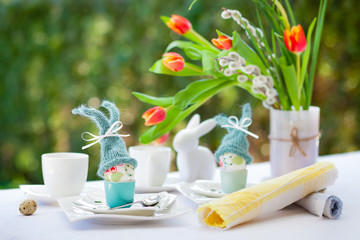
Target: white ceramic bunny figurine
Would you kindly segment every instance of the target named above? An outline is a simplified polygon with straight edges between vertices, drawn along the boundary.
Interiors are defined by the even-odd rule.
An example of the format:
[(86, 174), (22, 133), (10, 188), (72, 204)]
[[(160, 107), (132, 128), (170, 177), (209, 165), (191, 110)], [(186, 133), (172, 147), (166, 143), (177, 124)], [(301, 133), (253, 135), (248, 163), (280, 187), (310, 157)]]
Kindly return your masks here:
[(216, 121), (213, 119), (209, 119), (205, 121), (200, 124), (200, 116), (196, 113), (191, 119), (188, 124), (186, 128), (178, 132), (174, 138), (173, 142), (173, 146), (177, 153), (177, 165), (181, 179), (190, 182), (192, 182), (198, 179), (206, 179), (208, 180), (213, 178), (216, 167), (216, 163), (215, 158), (212, 152), (207, 148), (199, 145), (199, 138), (204, 135), (211, 131), (216, 125)]

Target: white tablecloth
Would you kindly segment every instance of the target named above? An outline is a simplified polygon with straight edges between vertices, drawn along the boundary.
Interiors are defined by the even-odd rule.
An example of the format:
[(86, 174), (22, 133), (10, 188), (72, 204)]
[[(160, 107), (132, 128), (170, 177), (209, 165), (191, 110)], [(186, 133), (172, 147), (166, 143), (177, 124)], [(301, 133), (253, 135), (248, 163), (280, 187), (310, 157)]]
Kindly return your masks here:
[[(199, 225), (195, 211), (197, 207), (194, 203), (183, 196), (179, 196), (179, 200), (194, 210), (190, 213), (170, 220), (144, 222), (133, 225), (103, 225), (85, 221), (71, 223), (59, 206), (40, 203), (37, 211), (33, 216), (24, 216), (19, 213), (18, 206), (25, 198), (20, 189), (0, 190), (0, 240), (15, 239), (73, 239), (97, 239), (101, 240), (110, 239), (125, 239), (129, 240), (136, 239), (165, 239), (169, 240), (200, 239), (215, 239), (219, 240), (236, 239), (303, 239), (360, 239), (360, 151), (349, 153), (339, 154), (320, 157), (319, 161), (330, 161), (336, 165), (340, 174), (335, 186), (329, 187), (328, 191), (340, 197), (344, 204), (343, 213), (339, 220), (332, 220), (315, 216), (298, 206), (292, 205), (275, 213), (248, 223), (240, 225), (230, 230), (215, 230), (206, 228)], [(269, 162), (249, 165), (249, 182), (257, 182), (270, 174)]]

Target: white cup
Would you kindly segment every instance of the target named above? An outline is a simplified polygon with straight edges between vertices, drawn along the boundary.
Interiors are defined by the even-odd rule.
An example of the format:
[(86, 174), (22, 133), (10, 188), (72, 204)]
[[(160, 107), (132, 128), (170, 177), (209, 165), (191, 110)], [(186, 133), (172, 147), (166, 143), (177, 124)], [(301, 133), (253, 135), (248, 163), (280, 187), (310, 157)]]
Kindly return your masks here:
[(63, 152), (65, 153), (47, 153), (42, 155), (42, 170), (44, 183), (48, 194), (53, 197), (58, 197), (73, 196), (80, 195), (86, 181), (88, 172), (88, 167), (89, 157), (87, 154), (77, 153)]
[(166, 179), (166, 177), (169, 171), (171, 159), (171, 148), (162, 146), (134, 146), (129, 148), (129, 152), (130, 156), (136, 159), (138, 163), (137, 167), (135, 171), (135, 178), (137, 186), (148, 187), (158, 187), (162, 186)]

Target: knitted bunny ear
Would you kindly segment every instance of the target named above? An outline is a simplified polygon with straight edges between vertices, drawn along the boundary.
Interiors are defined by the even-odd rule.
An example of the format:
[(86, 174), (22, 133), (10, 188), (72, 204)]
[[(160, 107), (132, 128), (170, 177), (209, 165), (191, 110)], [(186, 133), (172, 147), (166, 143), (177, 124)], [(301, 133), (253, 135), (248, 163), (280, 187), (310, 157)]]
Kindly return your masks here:
[(119, 121), (120, 117), (120, 114), (118, 109), (115, 105), (115, 104), (106, 100), (104, 100), (101, 105), (101, 107), (103, 107), (107, 109), (110, 115), (110, 117), (109, 122), (111, 126), (114, 122)]
[[(224, 114), (219, 114), (214, 117), (214, 118), (217, 123), (218, 126), (222, 127), (223, 125), (227, 125), (228, 123), (228, 117)], [(231, 129), (229, 128), (225, 128), (229, 131)]]
[(103, 135), (110, 127), (110, 125), (108, 120), (104, 114), (98, 110), (91, 107), (88, 107), (84, 105), (82, 105), (77, 108), (73, 109), (72, 112), (74, 114), (81, 115), (89, 118), (90, 119), (94, 122), (95, 122), (99, 130), (99, 134)]
[(243, 104), (242, 115), (240, 121), (244, 119), (245, 118), (251, 118), (252, 113), (251, 112), (251, 107), (249, 103), (248, 103), (244, 105)]

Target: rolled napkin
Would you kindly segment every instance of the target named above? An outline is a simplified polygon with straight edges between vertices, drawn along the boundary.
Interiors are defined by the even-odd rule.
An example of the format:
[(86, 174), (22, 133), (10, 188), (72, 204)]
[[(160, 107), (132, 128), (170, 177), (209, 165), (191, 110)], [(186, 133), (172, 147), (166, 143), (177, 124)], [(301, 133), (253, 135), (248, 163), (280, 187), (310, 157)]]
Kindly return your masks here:
[(329, 186), (334, 184), (338, 176), (338, 171), (332, 163), (326, 162), (319, 162), (308, 167), (291, 172), (287, 174), (241, 190), (228, 195), (222, 198), (207, 203), (200, 206), (197, 211), (200, 222), (206, 226), (223, 229), (228, 229), (239, 224), (249, 221), (255, 218), (281, 209), (299, 200), (312, 193), (317, 192)]
[(300, 205), (301, 206), (311, 213), (317, 216), (325, 216), (331, 219), (336, 219), (340, 217), (341, 216), (343, 204), (341, 200), (336, 196), (329, 194), (331, 193), (318, 192), (316, 193), (310, 194), (310, 195), (296, 202), (296, 204)]

